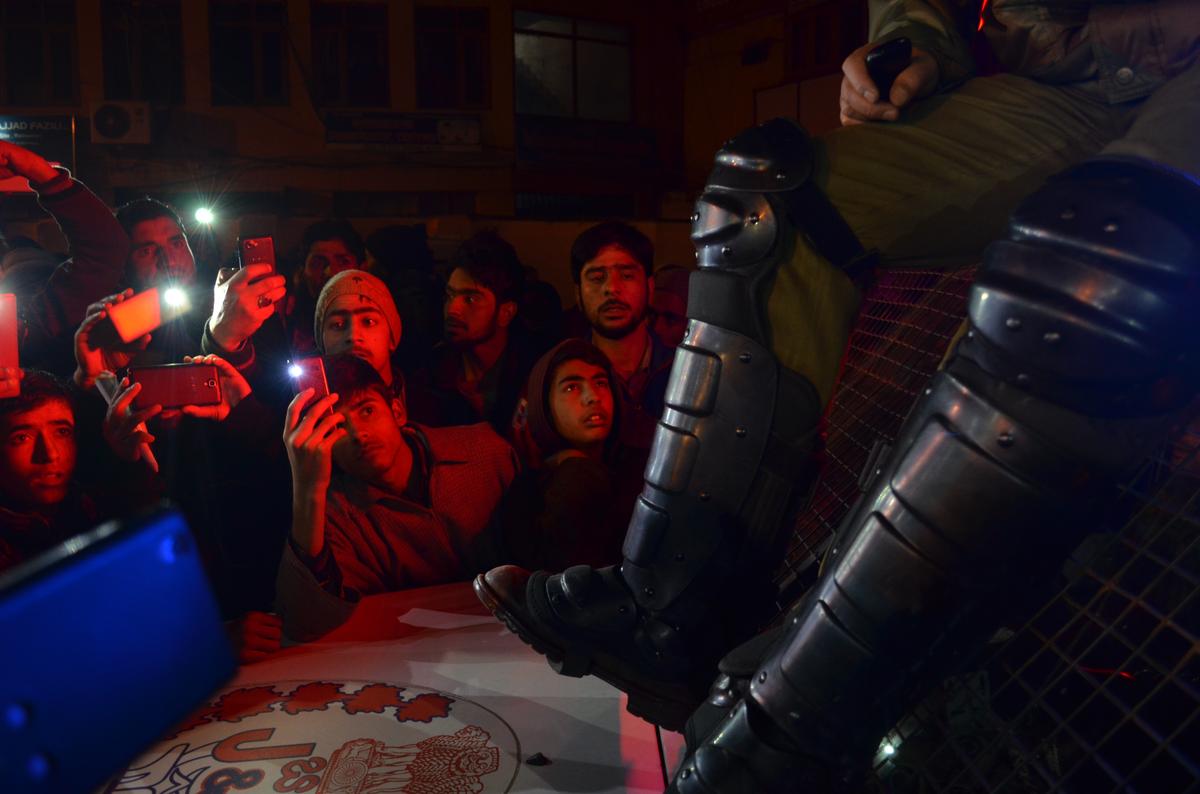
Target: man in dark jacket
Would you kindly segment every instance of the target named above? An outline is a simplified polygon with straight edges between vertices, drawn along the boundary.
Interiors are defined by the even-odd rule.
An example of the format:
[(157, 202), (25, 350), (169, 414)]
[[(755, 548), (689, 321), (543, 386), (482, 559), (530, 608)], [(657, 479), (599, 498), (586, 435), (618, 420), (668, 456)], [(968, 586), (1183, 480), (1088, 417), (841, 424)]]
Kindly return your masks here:
[[(24, 365), (64, 373), (70, 372), (73, 359), (71, 345), (74, 332), (84, 317), (89, 304), (117, 291), (123, 279), (129, 247), (127, 236), (109, 208), (64, 168), (53, 166), (38, 154), (0, 139), (0, 178), (12, 176), (25, 177), (36, 192), (41, 206), (54, 217), (70, 244), (71, 258), (54, 269), (44, 288), (35, 288), (18, 296), (18, 308), (23, 327), (20, 348)], [(11, 287), (6, 280), (2, 286)]]

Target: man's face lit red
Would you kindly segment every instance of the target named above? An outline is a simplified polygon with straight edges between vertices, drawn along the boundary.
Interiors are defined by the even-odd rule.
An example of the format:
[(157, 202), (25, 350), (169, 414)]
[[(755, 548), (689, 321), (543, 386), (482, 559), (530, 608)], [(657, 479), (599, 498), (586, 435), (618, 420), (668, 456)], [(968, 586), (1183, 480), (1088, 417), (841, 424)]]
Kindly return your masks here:
[(130, 233), (129, 270), (137, 290), (142, 290), (168, 283), (186, 286), (193, 281), (195, 274), (195, 260), (185, 233), (175, 221), (168, 217), (157, 217), (134, 224)]
[(555, 428), (573, 448), (588, 450), (602, 444), (612, 430), (614, 399), (607, 371), (603, 368), (579, 359), (564, 361), (555, 369), (550, 390), (550, 408)]
[(323, 350), (328, 357), (348, 353), (368, 362), (388, 384), (392, 377), (390, 359), (392, 353), (391, 336), (385, 317), (373, 303), (356, 294), (340, 294), (332, 300), (324, 316), (322, 331)]
[(452, 272), (447, 284), (444, 300), (444, 330), (447, 341), (452, 345), (462, 348), (481, 344), (492, 339), (500, 328), (507, 326), (515, 313), (515, 306), (510, 302), (498, 303), (494, 291), (476, 280), (460, 267)]
[(342, 239), (318, 240), (309, 248), (303, 268), (303, 279), (311, 294), (315, 297), (327, 281), (335, 275), (346, 270), (360, 268), (362, 264)]
[(638, 328), (646, 317), (648, 301), (652, 285), (643, 267), (622, 246), (610, 245), (600, 250), (595, 258), (585, 264), (580, 273), (579, 296), (581, 308), (594, 331), (604, 337), (614, 339), (623, 338)]
[(404, 443), (401, 428), (405, 420), (403, 407), (399, 400), (386, 401), (375, 389), (367, 389), (335, 404), (335, 409), (345, 420), (346, 435), (335, 444), (332, 451), (334, 460), (341, 469), (354, 478), (368, 483), (379, 483), (392, 468)]
[(76, 462), (76, 443), (73, 411), (67, 403), (58, 399), (53, 399), (24, 412), (10, 414), (0, 420), (0, 439), (3, 443), (3, 453), (0, 457), (0, 493), (6, 506), (17, 509), (43, 508), (57, 505), (66, 497)]

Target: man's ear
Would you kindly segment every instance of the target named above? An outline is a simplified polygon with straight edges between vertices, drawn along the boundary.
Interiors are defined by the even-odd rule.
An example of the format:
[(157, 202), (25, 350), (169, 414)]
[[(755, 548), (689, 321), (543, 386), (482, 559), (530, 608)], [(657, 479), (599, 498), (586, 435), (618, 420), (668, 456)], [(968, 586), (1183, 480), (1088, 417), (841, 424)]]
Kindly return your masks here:
[(392, 399), (391, 404), (392, 413), (398, 426), (402, 427), (407, 424), (407, 411), (404, 401), (397, 397)]
[(500, 327), (507, 327), (516, 317), (518, 310), (518, 304), (514, 301), (504, 301), (499, 306), (497, 310), (497, 322)]

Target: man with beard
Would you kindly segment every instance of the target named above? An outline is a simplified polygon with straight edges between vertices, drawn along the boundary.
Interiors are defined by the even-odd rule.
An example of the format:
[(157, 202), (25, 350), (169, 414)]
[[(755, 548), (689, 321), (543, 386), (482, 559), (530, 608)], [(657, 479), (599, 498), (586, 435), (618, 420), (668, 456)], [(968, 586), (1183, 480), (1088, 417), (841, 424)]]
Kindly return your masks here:
[(292, 348), (296, 350), (308, 350), (316, 346), (311, 331), (317, 297), (330, 278), (346, 270), (363, 268), (366, 257), (363, 241), (351, 224), (341, 219), (326, 219), (309, 225), (304, 231), (302, 240), (303, 262), (293, 275), (293, 291), (288, 297), (286, 310)]
[(663, 408), (663, 400), (674, 351), (650, 333), (648, 321), (649, 300), (653, 290), (653, 244), (646, 236), (629, 225), (618, 222), (605, 222), (585, 230), (571, 246), (571, 264), (579, 305), (591, 328), (590, 341), (608, 357), (616, 374), (622, 402), (622, 441), (634, 448), (648, 449)]
[[(430, 383), (436, 415), (428, 418), (430, 424), (451, 425), (488, 421), (500, 434), (508, 434), (515, 407), (526, 378), (541, 351), (514, 325), (524, 280), (524, 272), (514, 249), (495, 232), (485, 231), (475, 235), (461, 245), (452, 260), (453, 268), (447, 283), (443, 309), (445, 341), (435, 351)], [(426, 411), (422, 408), (414, 414), (421, 417)]]

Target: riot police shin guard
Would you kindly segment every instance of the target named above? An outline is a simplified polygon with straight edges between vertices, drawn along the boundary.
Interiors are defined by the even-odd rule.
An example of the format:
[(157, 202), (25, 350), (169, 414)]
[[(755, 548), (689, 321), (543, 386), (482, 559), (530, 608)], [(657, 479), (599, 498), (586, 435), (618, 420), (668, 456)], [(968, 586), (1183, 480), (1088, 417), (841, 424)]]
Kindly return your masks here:
[(969, 330), (948, 367), (934, 378), (910, 414), (890, 456), (838, 533), (821, 577), (788, 616), (783, 636), (768, 652), (731, 710), (679, 769), (672, 787), (679, 792), (830, 791), (865, 770), (883, 734), (939, 679), (978, 650), (994, 630), (1007, 600), (1053, 575), (1082, 535), (1104, 524), (1096, 518), (1113, 504), (1118, 482), (1143, 460), (1196, 393), (1200, 331), (1200, 185), (1188, 177), (1136, 160), (1094, 160), (1056, 177), (1020, 206), (1010, 222), (1008, 239), (991, 245), (969, 297)]
[(779, 120), (751, 130), (730, 141), (717, 155), (715, 167), (692, 222), (700, 270), (691, 277), (687, 336), (677, 351), (645, 478), (626, 537), (622, 564), (598, 570), (581, 565), (554, 575), (505, 566), (475, 579), (476, 594), (497, 616), (566, 675), (596, 674), (629, 694), (629, 711), (665, 727), (679, 729), (706, 691), (720, 656), (762, 625), (770, 611), (769, 568), (782, 557), (783, 528), (798, 499), (811, 486), (821, 400), (810, 380), (781, 366), (770, 348), (765, 304), (777, 270), (794, 252), (797, 236), (815, 228), (814, 246), (846, 261), (862, 254), (856, 238), (809, 178), (812, 169), (809, 139), (797, 125)]

